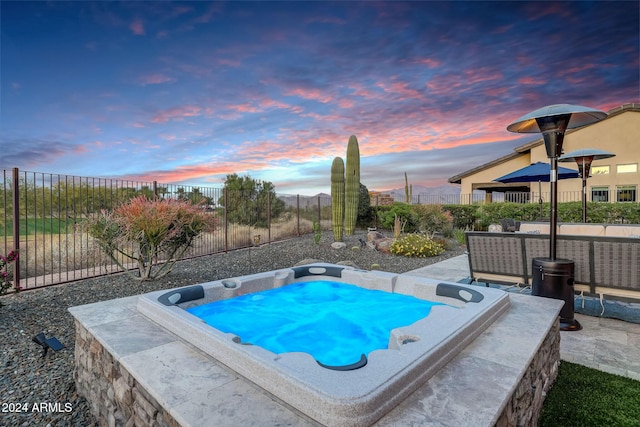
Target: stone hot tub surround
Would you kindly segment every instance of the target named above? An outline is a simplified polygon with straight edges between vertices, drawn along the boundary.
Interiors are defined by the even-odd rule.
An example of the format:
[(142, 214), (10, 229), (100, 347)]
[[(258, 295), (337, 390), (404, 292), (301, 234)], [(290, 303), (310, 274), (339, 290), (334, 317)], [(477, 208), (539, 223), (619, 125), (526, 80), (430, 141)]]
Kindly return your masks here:
[[(92, 411), (103, 425), (201, 425), (203, 420), (218, 425), (261, 425), (270, 424), (317, 425), (313, 420), (269, 393), (264, 391), (193, 346), (141, 315), (138, 310), (138, 296), (70, 308), (76, 320), (76, 381), (79, 393), (89, 400)], [(519, 295), (511, 295), (511, 307), (484, 332), (421, 386), (375, 423), (380, 426), (405, 424), (438, 423), (445, 425), (535, 425), (546, 391), (556, 377), (559, 358), (557, 317), (562, 301)]]

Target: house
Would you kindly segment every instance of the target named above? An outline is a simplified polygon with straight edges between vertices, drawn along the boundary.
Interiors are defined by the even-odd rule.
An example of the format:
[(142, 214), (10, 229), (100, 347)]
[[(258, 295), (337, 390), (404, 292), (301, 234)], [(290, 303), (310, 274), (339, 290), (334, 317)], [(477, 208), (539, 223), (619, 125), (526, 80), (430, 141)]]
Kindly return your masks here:
[[(608, 117), (598, 122), (566, 132), (563, 147), (564, 153), (587, 148), (603, 150), (613, 153), (615, 157), (593, 161), (591, 168), (591, 175), (587, 182), (587, 200), (607, 202), (640, 202), (638, 191), (640, 184), (640, 103), (629, 103), (608, 111)], [(536, 162), (549, 162), (541, 133), (536, 140), (515, 148), (514, 152), (449, 178), (450, 183), (461, 185), (461, 200), (469, 200), (468, 196), (477, 190), (485, 190), (485, 202), (492, 202), (494, 192), (507, 193), (513, 192), (527, 195), (527, 201), (535, 202), (542, 198), (548, 201), (550, 183), (517, 183), (505, 184), (493, 181), (497, 178)], [(577, 178), (558, 181), (559, 201), (581, 200), (582, 190), (582, 182)], [(559, 166), (577, 170), (575, 162), (558, 164)], [(538, 190), (540, 184), (542, 191)]]

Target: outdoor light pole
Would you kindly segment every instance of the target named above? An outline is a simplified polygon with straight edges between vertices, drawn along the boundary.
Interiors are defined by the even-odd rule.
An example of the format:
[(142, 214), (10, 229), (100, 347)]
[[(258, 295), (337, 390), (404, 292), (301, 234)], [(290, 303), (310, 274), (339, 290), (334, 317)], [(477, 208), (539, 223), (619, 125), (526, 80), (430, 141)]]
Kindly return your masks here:
[(573, 288), (575, 264), (572, 260), (557, 259), (557, 198), (558, 158), (562, 153), (565, 131), (569, 129), (581, 127), (604, 119), (607, 115), (603, 112), (586, 107), (566, 104), (558, 104), (540, 108), (520, 118), (508, 126), (507, 130), (520, 133), (542, 133), (547, 155), (550, 160), (550, 235), (549, 258), (534, 258), (532, 262), (532, 295), (563, 299), (565, 303), (560, 313), (560, 326), (561, 330), (575, 331), (583, 328), (574, 317), (574, 293)]
[(591, 165), (594, 160), (598, 160), (613, 157), (615, 154), (600, 150), (588, 148), (588, 149), (577, 150), (562, 156), (559, 160), (561, 162), (567, 162), (576, 161), (582, 181), (582, 222), (587, 223), (587, 180), (590, 176)]

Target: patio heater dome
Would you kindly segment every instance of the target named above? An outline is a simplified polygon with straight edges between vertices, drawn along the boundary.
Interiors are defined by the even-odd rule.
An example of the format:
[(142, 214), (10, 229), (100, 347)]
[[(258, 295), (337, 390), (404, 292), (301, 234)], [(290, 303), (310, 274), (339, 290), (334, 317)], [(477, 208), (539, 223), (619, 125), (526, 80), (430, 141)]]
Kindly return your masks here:
[[(592, 161), (604, 159), (614, 157), (615, 154), (602, 150), (590, 148), (586, 148), (573, 151), (569, 153), (565, 154), (558, 159), (561, 162), (570, 162), (575, 161), (579, 166), (583, 164), (591, 166), (590, 165)], [(584, 177), (589, 178), (588, 170)]]
[(547, 131), (572, 129), (584, 126), (601, 120), (607, 117), (607, 114), (601, 111), (587, 107), (577, 105), (565, 104), (556, 104), (543, 107), (533, 111), (519, 118), (507, 127), (508, 131), (519, 133), (538, 133)]
[(557, 160), (561, 162), (570, 162), (575, 161), (579, 169), (580, 176), (582, 179), (582, 221), (586, 223), (587, 221), (587, 189), (586, 182), (590, 175), (591, 165), (594, 160), (606, 159), (615, 156), (615, 154), (602, 150), (589, 148), (585, 149), (580, 149), (564, 155)]

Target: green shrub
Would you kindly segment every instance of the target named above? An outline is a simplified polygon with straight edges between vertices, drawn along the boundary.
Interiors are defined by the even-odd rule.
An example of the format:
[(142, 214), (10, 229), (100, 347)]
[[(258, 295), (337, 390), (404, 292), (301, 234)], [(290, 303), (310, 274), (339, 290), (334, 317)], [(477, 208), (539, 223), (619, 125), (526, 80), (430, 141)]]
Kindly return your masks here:
[(377, 211), (379, 224), (382, 228), (390, 230), (394, 229), (395, 220), (396, 216), (400, 218), (400, 221), (405, 222), (404, 230), (410, 232), (415, 231), (416, 229), (415, 224), (411, 221), (412, 217), (411, 212), (412, 206), (408, 204), (396, 202), (392, 205), (387, 207), (382, 207)]
[(451, 234), (451, 231), (453, 219), (451, 213), (447, 211), (443, 211), (441, 205), (412, 205), (410, 216), (411, 222), (416, 225), (418, 231), (432, 234), (436, 232), (440, 232), (446, 235)]
[(466, 243), (466, 237), (465, 235), (466, 229), (454, 228), (453, 231), (453, 236), (457, 243), (461, 245), (465, 245)]
[(452, 215), (453, 221), (452, 225), (454, 229), (473, 229), (475, 223), (478, 218), (478, 205), (453, 205), (450, 204), (442, 206), (443, 210), (449, 211)]
[(390, 248), (390, 252), (395, 255), (400, 255), (410, 257), (421, 257), (425, 258), (442, 254), (445, 250), (444, 246), (424, 235), (416, 234), (409, 234), (395, 240)]

